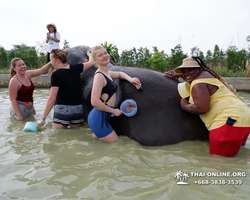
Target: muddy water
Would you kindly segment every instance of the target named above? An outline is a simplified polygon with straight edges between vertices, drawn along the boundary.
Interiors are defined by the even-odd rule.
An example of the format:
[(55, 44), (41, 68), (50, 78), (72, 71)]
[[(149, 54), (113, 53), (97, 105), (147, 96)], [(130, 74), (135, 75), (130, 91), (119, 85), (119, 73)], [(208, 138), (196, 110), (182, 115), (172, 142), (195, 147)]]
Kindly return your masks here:
[[(91, 131), (87, 126), (72, 130), (51, 130), (52, 113), (48, 116), (46, 127), (48, 128), (40, 132), (23, 132), (24, 122), (18, 122), (9, 118), (9, 102), (7, 89), (0, 89), (0, 110), (1, 114), (0, 127), (0, 199), (74, 199), (103, 200), (107, 199), (114, 200), (167, 200), (220, 199), (234, 200), (239, 199), (250, 199), (250, 141), (248, 140), (246, 146), (242, 147), (238, 155), (233, 158), (227, 158), (209, 155), (209, 142), (192, 141), (184, 142), (174, 145), (159, 147), (144, 147), (125, 137), (121, 137), (119, 141), (112, 144), (106, 144), (91, 138)], [(33, 121), (40, 118), (49, 93), (47, 89), (35, 90), (34, 96), (37, 113), (35, 118), (30, 118), (25, 121)], [(218, 173), (227, 172), (233, 173), (238, 172), (245, 173), (247, 177), (191, 177), (190, 172)], [(185, 181), (189, 185), (177, 185), (178, 178), (175, 178), (176, 172), (181, 170), (189, 175)], [(235, 185), (223, 182), (219, 185), (220, 181), (240, 180), (244, 182), (239, 185)], [(241, 93), (245, 98), (250, 107), (250, 93)], [(210, 181), (207, 185), (200, 185), (197, 180)], [(212, 180), (218, 180), (218, 182), (211, 183)]]

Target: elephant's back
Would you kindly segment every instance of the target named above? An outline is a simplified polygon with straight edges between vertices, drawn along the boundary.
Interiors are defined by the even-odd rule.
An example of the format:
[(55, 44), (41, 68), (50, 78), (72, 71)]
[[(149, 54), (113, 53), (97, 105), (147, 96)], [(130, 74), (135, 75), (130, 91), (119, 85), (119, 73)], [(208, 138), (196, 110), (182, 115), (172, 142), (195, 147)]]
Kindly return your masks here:
[(114, 128), (119, 134), (128, 136), (134, 139), (144, 145), (151, 145), (149, 146), (172, 144), (187, 140), (193, 140), (197, 139), (204, 140), (208, 139), (208, 132), (198, 115), (194, 115), (182, 110), (180, 107), (180, 96), (177, 89), (178, 81), (165, 77), (162, 73), (145, 69), (122, 67), (113, 67), (111, 70), (123, 71), (133, 77), (138, 77), (142, 84), (143, 90), (139, 91), (132, 85), (126, 81), (121, 80), (117, 81), (119, 88), (117, 96), (117, 106), (119, 107), (123, 100), (131, 98), (137, 102), (138, 107), (138, 111), (136, 115), (130, 118), (123, 116), (112, 119), (111, 123)]

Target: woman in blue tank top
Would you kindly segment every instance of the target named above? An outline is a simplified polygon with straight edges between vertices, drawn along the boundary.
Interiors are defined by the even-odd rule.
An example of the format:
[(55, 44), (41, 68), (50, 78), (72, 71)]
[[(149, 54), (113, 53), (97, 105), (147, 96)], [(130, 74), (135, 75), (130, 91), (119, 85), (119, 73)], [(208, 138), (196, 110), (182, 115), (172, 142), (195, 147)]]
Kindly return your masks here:
[(110, 61), (110, 57), (106, 49), (101, 46), (97, 46), (91, 49), (91, 54), (93, 59), (98, 67), (97, 71), (95, 74), (93, 82), (91, 98), (91, 103), (94, 108), (93, 108), (88, 117), (88, 123), (93, 132), (93, 137), (97, 137), (104, 142), (112, 142), (117, 140), (118, 136), (109, 123), (110, 118), (112, 114), (116, 116), (123, 114), (118, 108), (114, 108), (116, 100), (116, 96), (117, 86), (113, 81), (113, 79), (125, 79), (136, 87), (136, 86), (140, 85), (140, 80), (137, 78), (132, 78), (123, 72), (113, 71), (108, 71), (108, 64)]

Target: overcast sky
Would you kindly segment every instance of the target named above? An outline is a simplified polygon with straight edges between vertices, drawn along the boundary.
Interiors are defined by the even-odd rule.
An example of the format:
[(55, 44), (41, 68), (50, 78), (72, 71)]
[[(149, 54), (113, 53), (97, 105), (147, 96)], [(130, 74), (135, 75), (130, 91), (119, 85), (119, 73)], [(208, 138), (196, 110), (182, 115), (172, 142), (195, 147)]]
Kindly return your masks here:
[(0, 45), (9, 51), (16, 44), (24, 43), (30, 46), (35, 46), (37, 42), (41, 42), (45, 41), (47, 31), (46, 26), (49, 23), (55, 23), (61, 36), (61, 41), (60, 46), (63, 47), (63, 41), (66, 39), (71, 47), (79, 45), (95, 46), (106, 41), (117, 46), (120, 51), (134, 48), (146, 47), (152, 52), (152, 46), (156, 46), (159, 50), (163, 50), (167, 53), (178, 44), (182, 45), (184, 53), (190, 53), (190, 48), (197, 46), (205, 53), (208, 49), (213, 50), (215, 44), (218, 44), (221, 49), (225, 50), (231, 45), (235, 45), (238, 49), (247, 48), (248, 44), (245, 39), (250, 33), (250, 0), (124, 0), (30, 0), (1, 0), (0, 5)]

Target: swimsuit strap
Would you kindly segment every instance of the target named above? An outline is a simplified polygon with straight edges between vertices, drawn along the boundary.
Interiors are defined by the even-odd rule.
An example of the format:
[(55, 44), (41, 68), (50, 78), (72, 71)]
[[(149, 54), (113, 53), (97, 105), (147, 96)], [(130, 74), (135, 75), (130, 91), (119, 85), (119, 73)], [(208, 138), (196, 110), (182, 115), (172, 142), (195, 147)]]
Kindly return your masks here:
[(97, 73), (100, 73), (106, 77), (106, 75), (102, 72), (99, 71), (95, 72), (95, 76)]
[[(104, 76), (107, 82), (106, 86), (105, 87), (108, 85), (108, 81), (113, 81), (111, 80), (103, 73), (99, 71), (98, 71), (96, 72), (95, 73), (95, 74), (100, 73)], [(107, 103), (113, 95), (111, 97), (108, 93), (108, 97), (105, 102), (103, 99), (100, 99), (101, 101), (107, 105)], [(108, 80), (107, 81), (107, 79), (108, 79)]]
[(22, 85), (23, 85), (21, 81), (15, 76), (12, 78), (14, 78)]
[[(22, 85), (23, 85), (21, 81), (16, 77), (16, 75), (12, 78), (14, 78)], [(31, 77), (30, 79), (30, 77), (26, 75), (29, 79), (32, 85)], [(27, 87), (27, 86), (26, 85), (26, 87)]]

